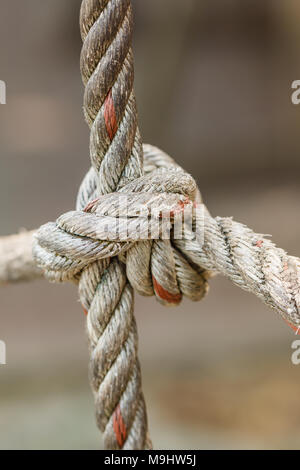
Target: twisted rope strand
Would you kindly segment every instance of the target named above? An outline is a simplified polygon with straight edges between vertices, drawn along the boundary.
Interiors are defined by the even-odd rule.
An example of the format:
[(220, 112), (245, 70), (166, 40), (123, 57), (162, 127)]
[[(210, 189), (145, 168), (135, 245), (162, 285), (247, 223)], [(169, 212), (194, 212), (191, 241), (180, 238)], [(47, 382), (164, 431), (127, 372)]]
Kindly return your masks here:
[[(83, 82), (85, 86), (84, 105), (84, 113), (91, 130), (90, 150), (92, 165), (97, 176), (96, 181), (97, 195), (105, 194), (118, 190), (129, 181), (142, 176), (143, 168), (142, 145), (137, 123), (137, 116), (133, 86), (133, 57), (131, 45), (132, 35), (132, 9), (130, 0), (115, 0), (105, 1), (83, 0), (81, 9), (80, 22), (83, 44), (81, 59), (81, 70)], [(106, 448), (114, 449), (129, 448), (142, 449), (152, 447), (148, 436), (146, 411), (141, 386), (141, 376), (137, 353), (137, 333), (133, 310), (133, 290), (127, 280), (125, 267), (116, 258), (110, 262), (96, 261), (85, 268), (80, 276), (79, 285), (80, 298), (87, 315), (87, 328), (91, 352), (91, 363), (90, 372), (92, 388), (95, 396), (97, 423), (104, 435)], [(83, 210), (90, 200), (83, 198), (88, 192), (79, 197), (79, 207)], [(108, 256), (114, 256), (113, 250)]]
[[(300, 260), (287, 254), (267, 238), (228, 218), (213, 218), (202, 203), (201, 195), (192, 177), (184, 172), (170, 157), (155, 147), (144, 146), (144, 155), (138, 126), (133, 84), (134, 78), (132, 46), (132, 9), (130, 0), (82, 0), (80, 23), (83, 45), (81, 59), (81, 74), (85, 86), (84, 113), (90, 128), (90, 153), (92, 166), (82, 182), (77, 199), (76, 211), (62, 215), (55, 223), (49, 223), (39, 229), (35, 236), (33, 253), (38, 269), (28, 255), (32, 242), (32, 234), (12, 240), (17, 250), (11, 249), (11, 255), (4, 258), (4, 268), (0, 269), (0, 280), (18, 280), (38, 277), (43, 272), (49, 279), (57, 281), (72, 281), (79, 284), (79, 294), (86, 315), (91, 358), (90, 377), (96, 405), (96, 415), (99, 428), (104, 432), (105, 446), (111, 449), (151, 449), (151, 442), (148, 435), (146, 409), (142, 392), (140, 367), (137, 354), (138, 344), (136, 324), (133, 312), (133, 288), (143, 295), (154, 295), (163, 305), (178, 305), (184, 295), (193, 300), (201, 300), (208, 290), (208, 279), (215, 272), (221, 273), (241, 288), (253, 293), (282, 316), (298, 332), (300, 328)], [(151, 211), (159, 211), (150, 232), (148, 224)], [(10, 267), (18, 267), (14, 276)], [(187, 219), (192, 223), (192, 231), (187, 225)], [(189, 216), (184, 212), (187, 207), (191, 209)], [(128, 230), (129, 236), (123, 236), (124, 230)], [(199, 237), (189, 237), (195, 231)]]
[[(131, 226), (138, 228), (136, 238), (116, 239), (115, 226), (123, 227), (122, 219), (124, 208), (118, 206), (120, 199), (117, 193), (97, 199), (90, 207), (88, 213), (74, 212), (66, 214), (57, 220), (52, 238), (52, 225), (40, 231), (38, 237), (39, 247), (51, 242), (49, 260), (44, 256), (39, 262), (52, 278), (58, 279), (68, 273), (69, 278), (75, 278), (82, 264), (89, 262), (76, 247), (77, 242), (82, 248), (82, 237), (89, 243), (88, 256), (93, 256), (93, 245), (97, 247), (95, 256), (106, 258), (107, 249), (113, 249), (126, 264), (127, 275), (134, 288), (143, 295), (156, 295), (161, 302), (168, 305), (180, 303), (183, 294), (193, 300), (200, 300), (208, 290), (207, 281), (212, 272), (221, 273), (241, 288), (257, 295), (262, 301), (275, 310), (291, 325), (297, 330), (300, 326), (300, 259), (288, 255), (265, 236), (255, 233), (244, 225), (234, 221), (230, 218), (212, 217), (205, 206), (201, 202), (201, 197), (192, 178), (186, 174), (167, 156), (159, 150), (145, 145), (145, 165), (146, 175), (124, 187), (121, 192), (127, 195), (126, 211), (129, 217), (126, 221), (129, 235)], [(200, 235), (192, 239), (179, 237), (171, 230), (171, 242), (160, 239), (146, 240), (153, 237), (153, 233), (148, 231), (149, 222), (139, 210), (140, 206), (148, 208), (172, 211), (185, 208), (186, 197), (195, 202), (193, 214), (194, 233), (200, 206)], [(162, 234), (163, 218), (158, 223), (158, 234)], [(68, 242), (61, 241), (58, 229), (67, 238)], [(89, 181), (87, 185), (93, 191), (96, 183)], [(185, 222), (182, 217), (179, 222), (185, 227)], [(175, 222), (175, 218), (170, 218), (171, 225)], [(108, 229), (104, 234), (103, 226)], [(102, 243), (111, 243), (108, 247)]]

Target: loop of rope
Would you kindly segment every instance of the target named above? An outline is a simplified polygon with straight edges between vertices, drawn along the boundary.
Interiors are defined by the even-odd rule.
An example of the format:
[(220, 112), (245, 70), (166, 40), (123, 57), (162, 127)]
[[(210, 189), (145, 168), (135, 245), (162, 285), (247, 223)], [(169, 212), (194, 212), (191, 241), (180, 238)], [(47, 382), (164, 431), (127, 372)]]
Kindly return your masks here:
[[(155, 147), (145, 146), (145, 175), (122, 188), (120, 192), (94, 199), (97, 191), (95, 173), (91, 170), (85, 178), (80, 189), (77, 210), (63, 215), (57, 221), (41, 227), (37, 235), (34, 250), (37, 262), (51, 280), (58, 281), (77, 280), (84, 267), (97, 259), (105, 259), (111, 256), (118, 256), (126, 265), (127, 276), (132, 286), (142, 295), (155, 295), (160, 302), (166, 305), (179, 304), (183, 295), (193, 300), (201, 300), (208, 290), (207, 279), (215, 272), (222, 273), (238, 286), (258, 296), (261, 300), (279, 313), (286, 321), (297, 329), (300, 325), (300, 262), (298, 258), (289, 256), (263, 235), (257, 234), (242, 224), (235, 222), (230, 218), (212, 217), (204, 205), (200, 236), (192, 239), (179, 238), (166, 226), (170, 241), (164, 240), (162, 229), (165, 220), (161, 218), (158, 232), (153, 235), (149, 231), (149, 223), (141, 208), (151, 211), (157, 209), (168, 216), (185, 209), (187, 203), (192, 202), (194, 220), (197, 214), (196, 209), (202, 201), (200, 193), (192, 177), (184, 172), (172, 159)], [(121, 229), (124, 223), (127, 230), (125, 239), (114, 228)], [(126, 195), (126, 205), (123, 209), (121, 195)], [(172, 229), (173, 220), (171, 216), (168, 220)], [(185, 222), (182, 216), (180, 221), (184, 226)]]
[(176, 238), (170, 226), (171, 239), (165, 240), (145, 236), (135, 239), (119, 239), (110, 234), (110, 226), (124, 215), (120, 207), (116, 207), (116, 198), (123, 194), (129, 197), (129, 208), (137, 215), (129, 218), (130, 224), (137, 224), (143, 233), (143, 221), (137, 213), (141, 205), (171, 212), (191, 202), (193, 207), (192, 222), (197, 220), (197, 205), (201, 203), (201, 197), (193, 179), (177, 166), (175, 162), (159, 150), (149, 146), (144, 146), (145, 162), (143, 162), (143, 149), (137, 122), (136, 104), (133, 90), (132, 9), (130, 0), (82, 0), (80, 24), (83, 44), (81, 58), (81, 71), (85, 87), (84, 113), (91, 130), (90, 139), (90, 151), (92, 167), (83, 181), (78, 195), (76, 211), (63, 215), (54, 223), (41, 227), (36, 237), (34, 255), (37, 263), (52, 280), (61, 281), (72, 280), (79, 283), (80, 298), (86, 314), (91, 357), (90, 376), (95, 399), (97, 422), (104, 435), (106, 447), (110, 449), (150, 449), (146, 410), (141, 385), (140, 367), (137, 355), (137, 332), (133, 309), (133, 287), (144, 295), (154, 295), (166, 305), (178, 304), (184, 294), (192, 300), (200, 300), (207, 291), (207, 280), (213, 271), (222, 273), (240, 287), (254, 293), (279, 313), (296, 328), (300, 328), (300, 260), (289, 256), (270, 241), (229, 218), (213, 218), (204, 206), (201, 240)]
[[(136, 291), (145, 296), (156, 295), (157, 299), (165, 305), (179, 304), (183, 295), (193, 300), (200, 300), (208, 290), (207, 279), (209, 274), (204, 272), (202, 268), (191, 263), (187, 259), (168, 239), (171, 227), (170, 215), (181, 214), (189, 201), (201, 203), (201, 196), (192, 177), (187, 174), (161, 152), (155, 150), (161, 161), (160, 168), (148, 156), (147, 146), (145, 154), (145, 161), (151, 163), (154, 170), (142, 177), (124, 186), (121, 191), (93, 200), (96, 190), (96, 176), (94, 171), (90, 171), (84, 180), (79, 193), (77, 210), (63, 215), (54, 223), (49, 223), (39, 229), (34, 252), (38, 263), (50, 280), (58, 281), (77, 280), (83, 268), (96, 260), (124, 254), (128, 279)], [(158, 222), (157, 230), (149, 230), (149, 219), (144, 209), (150, 213), (157, 209), (162, 218)], [(85, 195), (93, 202), (87, 205)], [(121, 233), (123, 228), (123, 235), (116, 232), (116, 226)], [(161, 237), (163, 228), (166, 236)], [(154, 234), (156, 240), (150, 240)], [(137, 216), (140, 210), (141, 215)]]

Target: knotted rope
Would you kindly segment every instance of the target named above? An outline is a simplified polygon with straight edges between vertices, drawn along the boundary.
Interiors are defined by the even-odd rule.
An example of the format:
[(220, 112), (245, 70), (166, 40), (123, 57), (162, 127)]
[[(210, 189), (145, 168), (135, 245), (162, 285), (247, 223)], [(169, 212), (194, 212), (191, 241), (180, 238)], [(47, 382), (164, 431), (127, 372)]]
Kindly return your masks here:
[[(154, 147), (144, 146), (145, 164), (143, 168), (143, 150), (137, 123), (137, 115), (133, 90), (132, 21), (131, 0), (83, 0), (81, 10), (81, 30), (83, 41), (81, 60), (81, 70), (85, 88), (84, 113), (91, 130), (90, 150), (92, 167), (84, 179), (79, 192), (76, 210), (63, 215), (54, 223), (45, 224), (37, 233), (33, 251), (37, 264), (52, 281), (78, 281), (80, 298), (87, 315), (87, 327), (91, 353), (91, 383), (95, 397), (98, 426), (104, 433), (106, 447), (112, 449), (151, 449), (145, 405), (141, 387), (141, 378), (137, 352), (137, 333), (133, 310), (133, 288), (144, 295), (155, 295), (160, 302), (167, 305), (178, 304), (184, 295), (193, 300), (200, 300), (208, 290), (207, 281), (212, 272), (222, 273), (240, 287), (253, 293), (278, 312), (296, 329), (300, 328), (300, 260), (288, 255), (269, 240), (230, 218), (213, 218), (203, 204), (196, 183), (169, 157)], [(149, 214), (156, 211), (157, 231), (155, 237), (149, 229)], [(179, 219), (182, 228), (183, 238), (176, 233), (174, 222)], [(185, 207), (190, 207), (189, 219), (190, 227), (186, 227)], [(130, 229), (124, 238), (122, 228)], [(195, 238), (189, 236), (200, 227)]]
[[(118, 190), (130, 181), (143, 175), (143, 160), (142, 145), (138, 127), (135, 98), (133, 90), (132, 15), (131, 0), (83, 0), (81, 8), (80, 24), (83, 43), (81, 58), (81, 70), (83, 82), (85, 86), (84, 105), (84, 115), (91, 129), (90, 148), (91, 161), (96, 177), (97, 194), (102, 195)], [(126, 277), (124, 265), (115, 258), (101, 260), (100, 258), (85, 267), (81, 273), (79, 283), (79, 290), (81, 301), (88, 315), (87, 328), (91, 352), (91, 383), (95, 398), (98, 427), (104, 432), (105, 447), (112, 449), (138, 449), (151, 448), (151, 443), (149, 439), (145, 404), (141, 386), (141, 377), (137, 351), (138, 342), (136, 324), (133, 313), (133, 290)], [(81, 201), (88, 195), (88, 188), (81, 193)], [(108, 250), (109, 257), (114, 254)]]
[[(207, 291), (207, 280), (212, 270), (222, 273), (242, 288), (254, 293), (296, 327), (300, 326), (300, 290), (299, 286), (300, 264), (298, 259), (290, 257), (269, 240), (229, 218), (212, 218), (204, 205), (201, 243), (198, 238), (177, 239), (172, 230), (175, 218), (187, 204), (192, 204), (191, 217), (193, 227), (198, 218), (201, 197), (194, 180), (175, 164), (172, 159), (153, 147), (145, 146), (145, 174), (143, 167), (143, 151), (137, 121), (135, 99), (133, 91), (132, 12), (130, 0), (83, 0), (81, 11), (81, 34), (84, 42), (81, 57), (81, 71), (85, 86), (84, 113), (91, 130), (90, 150), (92, 165), (80, 188), (76, 210), (60, 217), (56, 222), (40, 227), (33, 252), (37, 263), (51, 280), (60, 281), (72, 280), (78, 282), (81, 301), (87, 314), (87, 327), (91, 352), (91, 381), (96, 403), (97, 423), (104, 434), (106, 447), (113, 449), (148, 449), (152, 447), (148, 436), (146, 411), (141, 386), (141, 378), (137, 352), (137, 333), (133, 310), (133, 287), (143, 295), (154, 295), (166, 305), (178, 304), (184, 295), (193, 300), (200, 300)], [(158, 226), (158, 239), (149, 235), (148, 218), (140, 208), (159, 209)], [(118, 238), (114, 229), (117, 223), (134, 227), (134, 237)], [(162, 239), (163, 214), (166, 210), (172, 216), (167, 219), (171, 239)], [(127, 195), (126, 207), (120, 204), (120, 195)]]
[[(258, 296), (261, 300), (279, 313), (286, 321), (297, 329), (300, 327), (300, 260), (287, 254), (263, 235), (255, 233), (244, 225), (227, 218), (213, 218), (203, 204), (200, 193), (193, 178), (182, 170), (171, 158), (155, 147), (144, 145), (145, 175), (126, 185), (118, 192), (95, 199), (97, 188), (95, 171), (90, 170), (83, 182), (79, 192), (77, 210), (63, 215), (54, 223), (49, 223), (41, 227), (37, 235), (34, 251), (38, 263), (51, 281), (76, 281), (85, 267), (96, 260), (118, 255), (126, 265), (127, 276), (132, 286), (142, 295), (155, 295), (160, 302), (166, 305), (179, 304), (183, 295), (193, 300), (201, 300), (208, 290), (207, 279), (215, 272), (223, 274), (238, 286)], [(186, 225), (185, 210), (190, 204), (192, 222), (190, 232), (195, 235), (195, 222), (200, 233), (191, 237)], [(149, 215), (157, 212), (157, 229), (154, 233), (149, 230)], [(179, 236), (172, 230), (177, 215), (182, 226)], [(127, 230), (124, 237), (124, 225)]]

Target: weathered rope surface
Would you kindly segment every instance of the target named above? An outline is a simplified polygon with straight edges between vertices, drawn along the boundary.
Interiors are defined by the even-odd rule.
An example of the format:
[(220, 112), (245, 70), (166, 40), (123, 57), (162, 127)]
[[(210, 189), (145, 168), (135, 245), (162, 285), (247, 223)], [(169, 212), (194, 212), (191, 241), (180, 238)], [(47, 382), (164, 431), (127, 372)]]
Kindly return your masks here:
[[(104, 434), (106, 447), (112, 449), (137, 449), (152, 448), (148, 435), (146, 409), (141, 387), (141, 378), (137, 352), (137, 333), (133, 310), (133, 287), (143, 295), (155, 295), (163, 304), (179, 304), (184, 294), (192, 300), (200, 300), (207, 292), (207, 279), (212, 271), (221, 272), (242, 288), (254, 293), (296, 327), (300, 327), (299, 260), (288, 256), (270, 241), (228, 218), (212, 218), (206, 208), (204, 212), (202, 244), (198, 240), (166, 239), (147, 240), (147, 232), (143, 232), (144, 218), (133, 212), (146, 205), (150, 210), (155, 206), (173, 213), (189, 201), (193, 202), (193, 224), (197, 217), (197, 204), (201, 204), (201, 197), (194, 180), (159, 150), (149, 147), (145, 148), (145, 176), (143, 169), (143, 151), (137, 121), (135, 99), (133, 91), (132, 12), (130, 0), (83, 0), (81, 11), (81, 32), (84, 43), (81, 58), (81, 71), (85, 86), (84, 113), (91, 130), (90, 150), (92, 165), (80, 188), (76, 211), (61, 216), (56, 223), (50, 223), (39, 230), (34, 252), (37, 262), (50, 279), (58, 281), (73, 280), (78, 281), (81, 301), (87, 314), (87, 327), (91, 351), (91, 381), (96, 403), (97, 423)], [(129, 217), (124, 221), (139, 227), (140, 238), (123, 240), (111, 235), (110, 227), (126, 215), (116, 201), (123, 192), (129, 197)]]
[[(244, 225), (236, 222), (230, 218), (212, 217), (205, 206), (201, 204), (201, 196), (193, 178), (187, 174), (169, 157), (157, 148), (145, 144), (144, 148), (145, 166), (145, 175), (122, 188), (120, 192), (95, 199), (97, 189), (95, 172), (91, 170), (84, 180), (79, 195), (79, 201), (88, 192), (93, 202), (87, 206), (86, 211), (80, 210), (81, 202), (77, 210), (63, 215), (55, 222), (47, 224), (38, 231), (35, 249), (37, 261), (49, 279), (56, 281), (76, 280), (85, 266), (97, 259), (104, 259), (112, 254), (126, 263), (127, 275), (132, 286), (142, 295), (155, 295), (161, 303), (170, 305), (180, 303), (183, 294), (193, 300), (200, 300), (208, 290), (207, 281), (211, 274), (216, 272), (224, 275), (241, 288), (257, 295), (261, 300), (279, 313), (286, 321), (297, 329), (300, 327), (300, 259), (290, 256), (263, 235), (255, 233)], [(151, 235), (148, 230), (148, 222), (143, 213), (139, 213), (140, 208), (155, 209), (171, 214), (185, 207), (187, 201), (193, 202), (193, 219), (197, 217), (197, 208), (202, 207), (200, 228), (203, 232), (198, 239), (176, 238), (172, 232), (172, 216), (170, 220), (171, 230), (171, 241), (158, 239), (148, 241)], [(138, 236), (124, 240), (116, 239), (115, 226), (122, 227), (124, 214), (127, 215), (126, 223), (129, 228), (133, 225), (134, 229), (128, 231)], [(120, 194), (125, 193), (127, 198), (126, 214), (122, 212)]]
[[(120, 190), (127, 183), (143, 175), (143, 159), (142, 144), (138, 127), (135, 98), (133, 90), (132, 9), (130, 0), (83, 0), (81, 8), (80, 23), (83, 45), (81, 57), (81, 74), (85, 86), (84, 105), (84, 113), (91, 130), (90, 147), (91, 162), (95, 176), (96, 192), (98, 196)], [(136, 324), (133, 312), (133, 290), (127, 279), (125, 267), (117, 258), (108, 259), (116, 254), (107, 244), (107, 259), (101, 259), (97, 256), (81, 270), (79, 282), (80, 299), (87, 314), (87, 328), (90, 346), (91, 362), (90, 372), (92, 388), (95, 396), (97, 423), (104, 435), (105, 446), (110, 449), (150, 449), (151, 444), (148, 434), (147, 418), (144, 399), (141, 387), (141, 377), (137, 351), (138, 342)], [(91, 198), (87, 184), (80, 193), (78, 208), (82, 210)]]
[[(80, 23), (83, 45), (81, 59), (81, 72), (85, 87), (84, 106), (85, 117), (91, 129), (90, 150), (92, 165), (96, 175), (97, 194), (102, 195), (118, 190), (128, 182), (143, 175), (143, 162), (142, 145), (138, 127), (135, 98), (133, 90), (132, 9), (130, 0), (82, 0)], [(145, 404), (141, 386), (141, 377), (137, 351), (138, 340), (135, 320), (133, 313), (133, 290), (127, 279), (123, 264), (115, 258), (96, 261), (87, 265), (80, 275), (79, 290), (81, 301), (88, 315), (87, 326), (91, 352), (91, 383), (95, 398), (98, 427), (104, 432), (105, 447), (112, 449), (138, 449), (151, 448), (151, 443), (149, 439)], [(84, 200), (88, 193), (83, 191), (80, 200), (85, 206), (90, 199)]]
[[(83, 0), (81, 11), (81, 32), (84, 40), (80, 65), (85, 86), (84, 112), (91, 129), (90, 151), (92, 167), (84, 179), (79, 192), (76, 210), (63, 215), (54, 223), (47, 224), (38, 231), (33, 251), (37, 264), (52, 281), (78, 281), (81, 301), (87, 314), (87, 327), (91, 351), (91, 381), (96, 403), (97, 423), (104, 434), (106, 447), (112, 449), (151, 449), (137, 353), (137, 333), (133, 310), (133, 288), (144, 295), (155, 295), (160, 302), (167, 305), (179, 304), (184, 295), (193, 300), (200, 300), (208, 290), (207, 280), (213, 272), (222, 273), (240, 287), (253, 293), (278, 312), (296, 329), (300, 328), (300, 260), (288, 255), (263, 236), (228, 218), (213, 218), (202, 204), (200, 193), (192, 177), (187, 174), (169, 157), (154, 147), (144, 146), (145, 165), (143, 169), (143, 150), (139, 133), (133, 88), (133, 59), (131, 46), (132, 26), (131, 0)], [(189, 231), (182, 220), (184, 239), (175, 236), (175, 220), (187, 205), (191, 205), (192, 228), (200, 219), (202, 229), (200, 239), (188, 239)], [(144, 209), (159, 211), (158, 224), (159, 237), (149, 234)], [(118, 237), (113, 229), (118, 224), (132, 226), (137, 236)], [(119, 204), (121, 195), (127, 195), (126, 207)], [(27, 269), (32, 271), (32, 263), (28, 262)], [(164, 236), (164, 230), (170, 234), (170, 239)], [(169, 214), (170, 218), (164, 218), (164, 212)]]

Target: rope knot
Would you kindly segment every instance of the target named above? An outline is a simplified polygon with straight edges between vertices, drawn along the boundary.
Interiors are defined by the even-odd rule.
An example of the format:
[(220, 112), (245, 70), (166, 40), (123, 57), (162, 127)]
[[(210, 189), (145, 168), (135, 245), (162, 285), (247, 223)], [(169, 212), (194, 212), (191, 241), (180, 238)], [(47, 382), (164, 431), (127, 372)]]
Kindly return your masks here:
[(59, 217), (55, 223), (49, 223), (41, 227), (37, 234), (34, 250), (35, 259), (51, 281), (77, 281), (88, 266), (96, 261), (117, 256), (126, 265), (127, 277), (136, 291), (145, 296), (155, 295), (163, 305), (178, 305), (184, 295), (194, 301), (199, 300), (205, 295), (208, 289), (207, 280), (209, 274), (189, 261), (179, 248), (174, 245), (174, 239), (191, 239), (198, 236), (196, 224), (201, 197), (194, 179), (164, 154), (148, 146), (146, 153), (146, 168), (145, 175), (121, 187), (118, 192), (111, 193), (95, 198), (97, 191), (97, 174), (92, 168), (84, 179), (79, 191), (76, 211), (69, 212)]

